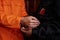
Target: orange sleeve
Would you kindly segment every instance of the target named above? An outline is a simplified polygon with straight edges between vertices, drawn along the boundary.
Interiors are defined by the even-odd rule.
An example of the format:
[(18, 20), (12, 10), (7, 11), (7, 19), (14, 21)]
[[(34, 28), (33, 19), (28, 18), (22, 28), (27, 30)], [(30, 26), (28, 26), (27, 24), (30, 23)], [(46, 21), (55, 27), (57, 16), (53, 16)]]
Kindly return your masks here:
[[(7, 11), (5, 10), (7, 13), (4, 13), (4, 9), (3, 9), (3, 6), (1, 5), (1, 2), (0, 2), (0, 23), (6, 26), (5, 27), (9, 27), (9, 28), (17, 28), (17, 29), (20, 29), (20, 21), (23, 16), (26, 16), (28, 14), (25, 12), (26, 10), (23, 8), (24, 6), (22, 7), (22, 11), (21, 11), (22, 17), (18, 16), (18, 15), (14, 15), (14, 14), (8, 14), (8, 12), (7, 11), (9, 11), (7, 10)], [(23, 11), (23, 12), (22, 12)]]
[(3, 23), (1, 24), (5, 25), (5, 27), (13, 28), (17, 28), (20, 29), (20, 21), (22, 17), (19, 17), (14, 15), (10, 15), (0, 14), (0, 20), (1, 18), (0, 23)]
[(5, 27), (14, 28), (20, 28), (19, 25), (20, 27), (19, 23), (20, 24), (21, 17), (10, 15), (1, 15), (1, 22), (4, 26), (5, 24)]

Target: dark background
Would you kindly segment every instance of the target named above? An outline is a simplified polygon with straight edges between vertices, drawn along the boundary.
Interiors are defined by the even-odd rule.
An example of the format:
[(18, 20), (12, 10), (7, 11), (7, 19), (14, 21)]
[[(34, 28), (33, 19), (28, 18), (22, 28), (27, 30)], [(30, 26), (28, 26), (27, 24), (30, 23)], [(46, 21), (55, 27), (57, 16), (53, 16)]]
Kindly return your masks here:
[(26, 9), (28, 13), (32, 13), (35, 12), (39, 5), (40, 1), (41, 0), (25, 0)]

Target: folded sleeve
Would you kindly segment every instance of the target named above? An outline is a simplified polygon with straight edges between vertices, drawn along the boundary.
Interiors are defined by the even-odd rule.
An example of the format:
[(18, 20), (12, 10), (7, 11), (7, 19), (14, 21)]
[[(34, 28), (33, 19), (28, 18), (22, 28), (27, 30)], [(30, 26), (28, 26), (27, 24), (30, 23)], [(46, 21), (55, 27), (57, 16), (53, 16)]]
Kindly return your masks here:
[[(9, 28), (17, 28), (17, 29), (20, 29), (20, 21), (23, 16), (26, 16), (28, 14), (26, 13), (25, 6), (24, 5), (21, 5), (22, 7), (21, 7), (21, 10), (19, 10), (19, 6), (15, 6), (14, 4), (12, 6), (7, 5), (7, 2), (6, 5), (5, 4), (3, 4), (3, 2), (1, 2), (1, 0), (0, 0), (0, 24), (3, 24), (5, 27), (9, 27)], [(20, 14), (19, 15), (16, 15), (18, 11), (20, 11)], [(7, 8), (12, 7), (12, 9), (10, 10)], [(13, 13), (10, 12), (12, 10)], [(24, 4), (22, 0), (22, 3)], [(16, 7), (18, 7), (17, 9)], [(15, 12), (16, 11), (16, 13)], [(14, 7), (15, 7), (15, 8)], [(14, 10), (15, 10), (15, 11)], [(17, 11), (16, 10), (17, 10)]]

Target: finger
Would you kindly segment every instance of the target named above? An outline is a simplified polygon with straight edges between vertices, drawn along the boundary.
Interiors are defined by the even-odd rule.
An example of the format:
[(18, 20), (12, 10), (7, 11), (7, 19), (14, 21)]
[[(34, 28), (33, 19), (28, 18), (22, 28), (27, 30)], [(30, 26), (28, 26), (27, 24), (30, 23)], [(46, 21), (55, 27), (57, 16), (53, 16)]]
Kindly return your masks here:
[(39, 21), (33, 20), (29, 21), (32, 23), (39, 23)]
[(30, 25), (29, 29), (30, 28), (35, 28), (39, 25)]
[(39, 25), (39, 23), (31, 23), (28, 25)]
[(39, 23), (31, 23), (28, 25), (39, 25)]
[(34, 25), (32, 26), (36, 25), (39, 26), (40, 24), (40, 22), (32, 22), (27, 25), (29, 26)]
[(33, 25), (33, 26), (38, 25), (40, 24), (32, 24), (34, 23), (30, 24), (30, 26)]
[(37, 20), (37, 18), (32, 16), (31, 15), (30, 19), (35, 20)]
[(29, 27), (36, 27), (40, 25), (37, 23), (30, 23)]

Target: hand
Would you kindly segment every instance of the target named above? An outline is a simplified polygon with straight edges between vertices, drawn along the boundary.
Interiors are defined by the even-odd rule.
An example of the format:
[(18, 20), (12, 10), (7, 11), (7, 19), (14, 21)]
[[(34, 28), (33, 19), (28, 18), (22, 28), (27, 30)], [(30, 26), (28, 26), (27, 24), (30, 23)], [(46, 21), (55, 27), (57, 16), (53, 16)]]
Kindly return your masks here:
[(39, 26), (40, 23), (38, 19), (32, 16), (26, 16), (28, 17), (23, 17), (21, 21), (21, 24), (24, 25), (25, 25), (32, 28), (37, 28), (35, 27)]

